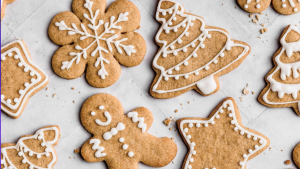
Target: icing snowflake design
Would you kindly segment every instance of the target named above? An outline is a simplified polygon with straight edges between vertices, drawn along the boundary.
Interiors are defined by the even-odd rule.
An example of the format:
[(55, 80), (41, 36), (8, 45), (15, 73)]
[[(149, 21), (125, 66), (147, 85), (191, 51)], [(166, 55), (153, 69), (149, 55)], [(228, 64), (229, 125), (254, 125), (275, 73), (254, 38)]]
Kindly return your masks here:
[[(266, 93), (262, 92), (263, 95), (261, 96), (264, 102), (269, 105), (281, 105), (285, 107), (284, 104), (294, 105), (293, 106), (299, 115), (300, 115), (300, 102), (298, 97), (298, 93), (300, 90), (300, 86), (299, 79), (298, 83), (292, 83), (294, 84), (287, 83), (283, 83), (275, 80), (273, 77), (275, 73), (280, 72), (280, 78), (282, 81), (286, 81), (288, 77), (290, 77), (294, 79), (298, 79), (299, 77), (300, 66), (300, 62), (299, 61), (292, 63), (283, 63), (280, 58), (282, 57), (286, 57), (291, 58), (293, 54), (298, 53), (300, 52), (300, 38), (298, 41), (294, 42), (287, 43), (286, 40), (287, 35), (293, 31), (299, 34), (300, 36), (300, 30), (294, 25), (289, 25), (289, 26), (285, 33), (280, 40), (280, 42), (282, 46), (279, 53), (275, 56), (274, 60), (275, 60), (277, 66), (275, 70), (273, 70), (271, 74), (267, 76), (267, 80), (270, 84), (271, 85), (265, 89), (267, 89)], [(270, 101), (268, 98), (270, 91), (275, 92), (277, 92), (278, 98), (284, 102), (278, 102)], [(283, 97), (288, 95), (291, 95), (293, 99), (290, 101), (285, 101), (287, 100)]]
[[(131, 56), (132, 53), (136, 53), (136, 51), (132, 45), (125, 45), (121, 43), (127, 40), (127, 37), (120, 40), (114, 40), (119, 37), (115, 33), (114, 29), (122, 29), (122, 27), (117, 25), (118, 23), (127, 21), (128, 19), (127, 15), (129, 14), (128, 12), (120, 13), (118, 19), (116, 20), (115, 16), (111, 16), (109, 22), (104, 23), (103, 20), (99, 20), (97, 25), (96, 23), (96, 19), (99, 13), (99, 8), (94, 12), (92, 11), (93, 1), (85, 0), (84, 7), (89, 10), (89, 14), (84, 13), (86, 14), (82, 15), (91, 23), (87, 26), (94, 31), (94, 35), (88, 33), (87, 29), (84, 24), (81, 23), (81, 27), (83, 31), (79, 30), (73, 22), (71, 28), (66, 25), (64, 21), (54, 23), (58, 28), (59, 26), (59, 30), (67, 30), (69, 35), (73, 35), (77, 34), (81, 35), (80, 40), (84, 40), (91, 37), (95, 39), (88, 47), (84, 48), (78, 45), (74, 48), (82, 52), (75, 53), (77, 52), (71, 52), (68, 54), (75, 57), (71, 60), (62, 62), (61, 69), (69, 69), (72, 65), (74, 61), (77, 65), (80, 61), (81, 56), (85, 59), (87, 58), (87, 50), (95, 43), (97, 44), (97, 48), (90, 54), (93, 58), (98, 52), (99, 54), (97, 60), (94, 65), (96, 67), (101, 66), (100, 71), (99, 69), (98, 74), (103, 80), (108, 74), (103, 63), (110, 64), (110, 62), (102, 56), (102, 52), (108, 53), (112, 51), (112, 43), (116, 47), (118, 52), (122, 54), (123, 52), (121, 48), (125, 51), (128, 56)], [(97, 31), (103, 23), (105, 28), (104, 32), (98, 35)], [(108, 49), (100, 45), (99, 40), (105, 41), (108, 47)], [(107, 34), (114, 34), (108, 38), (103, 38)]]
[[(233, 67), (234, 63), (244, 59), (249, 54), (250, 48), (246, 44), (237, 41), (231, 40), (228, 33), (222, 29), (214, 28), (207, 28), (203, 19), (200, 17), (184, 13), (184, 6), (171, 0), (161, 0), (158, 6), (156, 16), (157, 21), (163, 23), (155, 38), (158, 43), (162, 45), (160, 50), (155, 57), (153, 61), (153, 66), (159, 75), (153, 83), (152, 94), (155, 92), (154, 97), (159, 97), (158, 94), (163, 94), (172, 92), (176, 95), (176, 92), (181, 94), (180, 91), (185, 91), (196, 86), (200, 90), (202, 94), (207, 95), (211, 94), (217, 91), (218, 85), (214, 77), (228, 69), (226, 68)], [(205, 64), (200, 66), (193, 64), (193, 60), (198, 58), (204, 60), (204, 56), (201, 52), (207, 48), (211, 48), (206, 42), (217, 37), (212, 34), (214, 32), (226, 36), (225, 44), (215, 56)], [(210, 68), (224, 62), (222, 59), (228, 59), (231, 57), (237, 57), (226, 65), (218, 70), (212, 72)], [(234, 48), (242, 48), (243, 50), (236, 56), (229, 56), (228, 51), (229, 53)], [(194, 38), (198, 31), (193, 28), (196, 23), (201, 23), (201, 27), (199, 29), (199, 35), (197, 35), (195, 39), (185, 39), (192, 35)], [(175, 40), (171, 42), (167, 42), (164, 38), (169, 36), (175, 38)], [(169, 87), (177, 81), (179, 84), (175, 87)], [(190, 70), (190, 65), (192, 65), (197, 68)], [(162, 7), (165, 2), (169, 8)], [(189, 42), (183, 45), (184, 41), (184, 39)], [(184, 55), (185, 59), (182, 59), (182, 55)], [(171, 63), (171, 65), (166, 65), (166, 63)], [(202, 74), (208, 74), (207, 76), (203, 76)], [(176, 21), (180, 19), (181, 23)], [(179, 35), (178, 32), (182, 32)]]
[[(224, 167), (246, 169), (246, 163), (250, 157), (258, 153), (262, 150), (265, 150), (268, 146), (269, 142), (266, 138), (247, 130), (239, 124), (236, 113), (235, 108), (235, 104), (236, 104), (232, 98), (229, 98), (224, 100), (212, 117), (208, 120), (199, 120), (195, 118), (189, 118), (181, 119), (178, 123), (179, 128), (182, 136), (185, 140), (190, 149), (188, 153), (184, 164), (183, 169), (189, 169), (203, 167), (203, 169), (210, 168), (215, 169)], [(242, 140), (237, 140), (236, 136), (245, 139), (249, 139), (247, 146), (254, 145), (252, 149), (248, 149), (247, 153), (243, 153), (245, 147), (241, 147), (240, 154), (242, 161), (229, 160), (225, 162), (228, 163), (228, 167), (222, 164), (215, 163), (215, 165), (223, 165), (221, 166), (206, 166), (208, 165), (212, 165), (214, 158), (202, 158), (201, 167), (196, 165), (195, 159), (199, 159), (199, 157), (196, 158), (196, 156), (204, 154), (210, 157), (214, 157), (217, 159), (221, 159), (217, 156), (221, 155), (218, 152), (222, 151), (225, 154), (226, 150), (223, 151), (218, 148), (215, 150), (213, 145), (206, 145), (215, 143), (205, 140), (205, 137), (210, 137), (202, 134), (208, 134), (209, 132), (204, 131), (217, 125), (219, 119), (226, 118), (229, 117), (230, 120), (227, 123), (231, 125), (230, 129), (233, 133), (228, 132), (227, 134), (233, 134), (235, 140), (230, 140), (229, 137), (223, 136), (224, 132), (220, 131), (219, 132), (220, 128), (216, 128), (216, 133), (210, 133), (215, 135), (222, 134), (219, 136), (214, 136), (217, 142), (224, 142), (225, 146), (223, 147), (228, 151), (229, 145), (236, 144), (236, 142)], [(209, 147), (206, 152), (196, 152), (197, 147), (204, 147)], [(197, 135), (198, 129), (201, 134), (201, 136)], [(231, 154), (236, 155), (236, 153), (232, 150)], [(223, 129), (225, 125), (218, 126)], [(200, 138), (202, 139), (195, 139), (195, 137)], [(191, 133), (190, 130), (195, 131)], [(230, 154), (227, 155), (230, 157)], [(219, 140), (224, 139), (226, 140)]]
[[(139, 161), (146, 162), (147, 166), (162, 167), (168, 164), (176, 155), (176, 145), (172, 140), (165, 138), (157, 138), (148, 134), (147, 132), (150, 122), (152, 123), (153, 117), (150, 111), (142, 107), (134, 110), (125, 115), (122, 111), (121, 105), (113, 96), (106, 94), (93, 95), (89, 100), (95, 99), (99, 102), (103, 102), (103, 106), (96, 103), (86, 102), (84, 104), (81, 113), (81, 118), (83, 126), (94, 135), (94, 136), (85, 143), (82, 148), (81, 151), (83, 158), (90, 162), (102, 161), (105, 160), (108, 164), (109, 168), (118, 168), (120, 164), (112, 164), (110, 162), (120, 158), (124, 159), (123, 164), (129, 168), (136, 168)], [(150, 147), (156, 152), (154, 156), (157, 156), (153, 160), (147, 161), (151, 158), (147, 149), (144, 150), (140, 147)], [(91, 110), (92, 107), (98, 107), (97, 109)], [(166, 146), (169, 150), (165, 150)]]
[[(18, 166), (22, 167), (22, 164), (23, 164), (29, 165), (29, 169), (52, 169), (53, 166), (57, 159), (53, 145), (57, 144), (59, 136), (59, 131), (58, 126), (52, 126), (54, 127), (49, 127), (43, 128), (39, 130), (32, 136), (21, 137), (15, 146), (3, 146), (3, 144), (2, 143), (1, 154), (2, 154), (1, 165), (4, 165), (3, 169), (19, 169), (15, 166)], [(34, 140), (35, 140), (39, 140), (42, 142), (40, 146), (45, 148), (45, 151), (40, 153), (34, 151), (29, 148), (24, 142), (24, 141), (33, 139)], [(47, 158), (52, 158), (52, 159), (47, 165), (47, 167), (41, 167), (33, 163), (25, 156), (29, 155), (30, 157), (34, 157), (43, 161)], [(45, 139), (44, 131), (53, 131), (55, 132), (55, 136), (53, 140), (47, 141)], [(12, 159), (15, 155), (20, 156), (15, 158), (19, 159), (17, 158), (22, 158), (22, 163), (14, 166), (14, 160)], [(17, 154), (12, 154), (13, 150), (14, 150), (18, 152)]]

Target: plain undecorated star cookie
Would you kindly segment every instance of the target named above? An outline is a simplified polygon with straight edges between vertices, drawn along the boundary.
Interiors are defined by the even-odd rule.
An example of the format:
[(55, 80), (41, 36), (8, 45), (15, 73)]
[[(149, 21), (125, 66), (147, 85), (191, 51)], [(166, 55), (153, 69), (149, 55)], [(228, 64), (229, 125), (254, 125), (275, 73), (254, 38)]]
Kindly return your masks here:
[(9, 4), (15, 1), (16, 0), (1, 0), (1, 21), (3, 17), (4, 17), (7, 4)]
[(51, 40), (62, 47), (57, 50), (52, 59), (52, 68), (57, 75), (66, 79), (74, 79), (79, 77), (86, 71), (86, 79), (91, 86), (102, 88), (107, 87), (115, 83), (119, 78), (121, 74), (121, 64), (128, 67), (138, 66), (142, 61), (146, 52), (146, 44), (142, 36), (134, 31), (139, 28), (140, 20), (141, 17), (138, 8), (132, 2), (125, 0), (118, 0), (112, 3), (106, 11), (106, 0), (73, 0), (73, 12), (63, 12), (56, 15), (53, 19), (49, 27), (48, 33)]
[(194, 89), (201, 94), (205, 96), (212, 94), (218, 91), (220, 88), (218, 77), (227, 73), (238, 67), (250, 52), (250, 47), (246, 43), (230, 39), (228, 32), (224, 29), (205, 25), (204, 19), (198, 16), (184, 12), (184, 6), (171, 0), (160, 0), (157, 8), (156, 19), (162, 24), (157, 34), (155, 39), (160, 48), (153, 61), (153, 68), (157, 74), (152, 84), (150, 91), (151, 95), (156, 98), (170, 98), (178, 96), (190, 90)]
[(269, 139), (265, 136), (251, 129), (244, 127), (241, 123), (241, 117), (237, 106), (233, 98), (227, 98), (220, 103), (213, 111), (208, 118), (185, 118), (178, 120), (177, 124), (182, 137), (189, 149), (188, 153), (186, 156), (182, 169), (246, 169), (246, 162), (264, 151), (270, 145)]
[(293, 159), (297, 167), (300, 169), (300, 143), (294, 148), (293, 155)]
[(14, 118), (18, 118), (22, 113), (30, 97), (43, 88), (48, 84), (48, 76), (38, 67), (32, 62), (30, 54), (24, 42), (20, 40), (17, 40), (1, 47), (1, 110), (10, 116)]
[(300, 68), (300, 30), (294, 25), (289, 25), (283, 32), (280, 38), (281, 47), (275, 54), (273, 57), (273, 61), (276, 66), (267, 74), (265, 78), (267, 85), (262, 91), (258, 98), (259, 102), (266, 106), (274, 108), (285, 107), (293, 107), (296, 113), (300, 116), (300, 78), (299, 74)]
[(154, 167), (162, 167), (167, 165), (175, 158), (177, 151), (177, 146), (172, 140), (166, 137), (162, 138), (158, 138), (146, 132), (151, 127), (153, 120), (153, 116), (149, 110), (143, 107), (138, 108), (125, 115), (122, 105), (117, 98), (108, 94), (96, 94), (85, 101), (82, 107), (80, 116), (82, 125), (93, 135), (81, 148), (81, 153), (84, 159), (89, 162), (96, 162), (105, 161), (109, 169), (138, 169), (138, 162), (142, 162), (146, 165)]
[(40, 129), (33, 135), (26, 135), (21, 137), (16, 144), (12, 143), (5, 143), (1, 144), (1, 169), (52, 169), (57, 160), (57, 156), (54, 147), (58, 142), (59, 137), (60, 133), (60, 130), (58, 126), (48, 126)]

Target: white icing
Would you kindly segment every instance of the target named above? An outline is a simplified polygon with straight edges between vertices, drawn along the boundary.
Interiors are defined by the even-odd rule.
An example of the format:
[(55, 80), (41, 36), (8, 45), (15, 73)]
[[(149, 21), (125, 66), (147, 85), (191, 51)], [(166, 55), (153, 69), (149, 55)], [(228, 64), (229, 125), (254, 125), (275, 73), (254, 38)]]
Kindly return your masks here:
[(203, 94), (207, 95), (213, 92), (217, 89), (217, 84), (214, 79), (214, 77), (215, 76), (212, 75), (208, 76), (203, 79), (201, 79), (201, 80), (197, 82), (197, 86), (201, 91)]
[(125, 125), (122, 123), (120, 122), (118, 123), (116, 128), (112, 128), (109, 132), (105, 132), (103, 135), (103, 138), (106, 140), (110, 140), (112, 136), (116, 135), (119, 131), (123, 131), (125, 129)]
[(107, 119), (107, 121), (105, 122), (103, 122), (98, 119), (95, 120), (96, 123), (101, 126), (106, 126), (110, 124), (112, 119), (110, 113), (106, 111), (105, 110), (104, 114)]
[(242, 135), (247, 134), (248, 139), (249, 138), (253, 137), (253, 141), (259, 139), (260, 146), (258, 145), (257, 145), (255, 150), (250, 149), (248, 154), (243, 154), (244, 160), (238, 163), (241, 165), (242, 169), (246, 169), (246, 161), (247, 163), (249, 157), (264, 148), (267, 144), (267, 140), (264, 138), (241, 127), (237, 121), (236, 114), (235, 115), (234, 105), (232, 101), (230, 100), (226, 100), (214, 115), (208, 120), (182, 120), (180, 123), (180, 129), (183, 136), (189, 146), (190, 150), (183, 169), (191, 169), (192, 167), (192, 163), (194, 160), (193, 156), (196, 155), (195, 147), (196, 145), (195, 143), (190, 141), (191, 137), (191, 136), (186, 133), (188, 132), (184, 132), (185, 130), (183, 127), (184, 124), (190, 124), (190, 123), (198, 125), (199, 124), (203, 124), (207, 127), (209, 127), (209, 123), (210, 124), (214, 123), (214, 119), (221, 113), (224, 113), (223, 107), (224, 109), (226, 108), (230, 111), (231, 111), (230, 115), (234, 123), (231, 125), (235, 125), (234, 131), (238, 132)]
[[(15, 149), (19, 152), (18, 155), (22, 157), (23, 157), (22, 163), (27, 163), (30, 167), (30, 169), (36, 168), (37, 169), (52, 169), (53, 166), (57, 159), (56, 154), (53, 148), (52, 149), (52, 145), (56, 143), (59, 137), (59, 132), (57, 127), (49, 127), (47, 128), (43, 128), (39, 130), (32, 136), (24, 137), (20, 138), (15, 146), (12, 146), (1, 148), (1, 152), (2, 156), (1, 162), (4, 166), (4, 168), (2, 169), (17, 169), (17, 168), (12, 162), (9, 158), (7, 154), (7, 150), (11, 149)], [(36, 166), (36, 165), (32, 163), (27, 159), (25, 153), (28, 152), (30, 156), (36, 155), (38, 159), (39, 158), (44, 155), (47, 157), (51, 154), (52, 154), (52, 159), (48, 165), (47, 163), (47, 168)], [(24, 143), (23, 141), (30, 139), (36, 139), (41, 140), (43, 141), (42, 146), (46, 146), (45, 151), (46, 152), (39, 153), (35, 152), (27, 147)], [(53, 140), (49, 141), (45, 141), (44, 136), (44, 131), (49, 131), (47, 130), (51, 130), (55, 131), (55, 137)]]
[(130, 147), (126, 144), (125, 144), (122, 146), (123, 150), (129, 149), (127, 148)]
[(135, 124), (135, 122), (139, 122), (138, 124), (138, 128), (141, 128), (142, 129), (142, 133), (146, 132), (147, 128), (147, 124), (144, 123), (144, 118), (142, 117), (138, 117), (138, 113), (136, 112), (129, 112), (127, 116), (130, 118), (132, 118), (132, 120)]
[[(290, 5), (290, 6), (294, 8), (293, 10), (294, 12), (298, 12), (298, 10), (295, 5), (294, 0), (288, 0)], [(286, 8), (288, 6), (284, 3), (287, 1), (283, 0), (282, 1), (283, 4), (282, 5), (283, 8)], [(300, 1), (298, 0), (298, 3), (300, 3)]]
[[(225, 69), (237, 61), (249, 51), (249, 47), (241, 44), (237, 44), (230, 40), (228, 33), (222, 30), (216, 29), (206, 29), (204, 20), (200, 17), (187, 14), (184, 14), (184, 9), (182, 5), (173, 1), (167, 0), (176, 4), (168, 9), (161, 9), (161, 3), (165, 0), (161, 0), (158, 6), (156, 16), (157, 21), (162, 22), (162, 25), (157, 34), (155, 39), (159, 43), (163, 44), (161, 49), (154, 58), (153, 65), (155, 68), (161, 71), (160, 78), (159, 76), (157, 83), (153, 87), (152, 91), (159, 93), (165, 93), (179, 91), (190, 87), (195, 85), (199, 82), (201, 87), (201, 91), (205, 92), (212, 91), (211, 86), (203, 87), (201, 80), (205, 81), (212, 84), (212, 81), (202, 79), (197, 82), (191, 84), (183, 87), (174, 89), (166, 90), (158, 90), (157, 88), (162, 79), (168, 80), (170, 78), (174, 78), (177, 80), (181, 77), (188, 78), (192, 74), (199, 75), (199, 71), (204, 69), (207, 70), (209, 69), (209, 65), (213, 63), (219, 57), (224, 57), (224, 50), (231, 50), (232, 47), (237, 46), (244, 48), (243, 52), (235, 60), (219, 70), (209, 75), (212, 76)], [(205, 65), (196, 70), (183, 74), (178, 74), (174, 75), (172, 70), (179, 70), (179, 66), (183, 65), (187, 66), (188, 60), (192, 57), (196, 57), (197, 55), (196, 53), (199, 48), (205, 48), (204, 42), (206, 38), (211, 38), (209, 32), (216, 31), (226, 35), (227, 39), (226, 45), (223, 48), (214, 58)], [(166, 70), (163, 66), (158, 65), (157, 62), (158, 58), (162, 56), (166, 56), (170, 54), (176, 55), (179, 51), (184, 51), (188, 47), (193, 47), (194, 51), (183, 61), (173, 67)], [(199, 20), (202, 24), (200, 29), (202, 32), (197, 38), (185, 46), (178, 49), (174, 49), (174, 43), (180, 43), (183, 36), (185, 36), (188, 31), (189, 27), (191, 27), (192, 23), (195, 19)], [(167, 41), (161, 40), (159, 39), (160, 35), (163, 31), (168, 32), (175, 29), (181, 27), (185, 27), (185, 29), (181, 35), (174, 41), (167, 45)], [(182, 22), (177, 25), (173, 26), (169, 25), (176, 15), (180, 15), (180, 16), (185, 18)], [(174, 11), (172, 15), (168, 21), (163, 18), (158, 17), (160, 13), (164, 14), (166, 11)], [(200, 40), (200, 42), (197, 47), (195, 43)], [(178, 9), (180, 6), (180, 10)]]
[[(16, 59), (19, 59), (21, 64), (29, 71), (31, 76), (37, 75), (37, 79), (36, 79), (30, 83), (24, 83), (25, 89), (21, 90), (19, 90), (20, 97), (19, 98), (15, 98), (13, 99), (15, 103), (13, 106), (11, 103), (11, 99), (10, 101), (6, 100), (7, 101), (4, 100), (5, 96), (1, 94), (1, 103), (8, 107), (9, 109), (8, 109), (7, 109), (3, 106), (1, 106), (1, 109), (11, 116), (15, 117), (19, 116), (22, 111), (26, 101), (31, 95), (34, 91), (38, 89), (44, 85), (48, 82), (48, 76), (37, 66), (32, 62), (31, 58), (27, 52), (27, 51), (22, 41), (18, 40), (15, 41), (10, 43), (1, 48), (1, 50), (5, 49), (11, 45), (16, 43), (20, 45), (27, 61), (30, 64), (27, 64), (23, 58), (20, 50), (16, 47), (10, 49), (3, 53), (1, 53), (1, 62), (3, 62), (7, 56), (12, 57), (12, 52), (14, 52), (17, 54), (12, 58)], [(45, 75), (45, 80), (38, 85), (35, 85), (40, 82), (42, 78), (41, 74), (34, 69), (33, 67), (38, 69), (40, 71)], [(14, 110), (18, 109), (17, 113), (16, 111), (15, 113), (9, 110), (10, 109)], [(28, 90), (32, 87), (34, 87), (30, 90)], [(34, 65), (31, 67), (30, 65)]]
[(299, 75), (298, 70), (300, 71), (300, 62), (290, 63), (281, 63), (280, 58), (285, 51), (288, 57), (292, 56), (293, 52), (300, 52), (300, 40), (296, 42), (287, 43), (285, 40), (288, 33), (290, 33), (292, 30), (300, 34), (299, 28), (298, 30), (296, 26), (292, 25), (290, 25), (290, 26), (286, 32), (282, 37), (280, 41), (282, 45), (282, 47), (281, 51), (275, 58), (275, 62), (277, 63), (277, 67), (267, 78), (267, 80), (270, 84), (270, 89), (264, 94), (263, 99), (266, 103), (271, 104), (281, 104), (298, 103), (299, 105), (299, 101), (285, 102), (273, 102), (269, 101), (267, 97), (270, 90), (274, 92), (278, 92), (278, 97), (281, 98), (286, 94), (292, 94), (293, 98), (297, 100), (297, 94), (300, 89), (300, 84), (284, 84), (279, 82), (274, 79), (273, 80), (273, 76), (276, 72), (281, 71), (281, 72), (280, 76), (282, 80), (286, 80), (286, 76), (290, 76), (291, 74), (291, 69), (293, 72), (293, 78), (298, 78)]
[(125, 140), (122, 136), (120, 139), (119, 137), (119, 142), (121, 142), (121, 143), (125, 141)]
[[(259, 3), (259, 0), (256, 0), (256, 4), (255, 7), (259, 9), (261, 7)], [(252, 0), (247, 0), (247, 1), (244, 7), (245, 8), (247, 9), (249, 6), (248, 5), (251, 1)]]
[[(102, 52), (108, 53), (112, 52), (112, 48), (111, 44), (113, 43), (116, 48), (118, 53), (122, 54), (124, 49), (126, 55), (131, 56), (132, 53), (136, 53), (136, 51), (132, 45), (125, 45), (121, 43), (127, 40), (127, 37), (119, 40), (115, 40), (120, 36), (114, 33), (116, 29), (122, 29), (122, 27), (116, 25), (120, 22), (128, 21), (128, 17), (129, 12), (120, 13), (117, 20), (115, 22), (115, 16), (111, 16), (109, 22), (104, 23), (104, 20), (99, 20), (96, 26), (96, 19), (99, 13), (99, 8), (94, 12), (92, 11), (93, 1), (91, 0), (86, 0), (84, 6), (89, 12), (89, 14), (84, 13), (83, 17), (91, 23), (87, 25), (92, 31), (94, 35), (89, 34), (85, 25), (81, 23), (81, 28), (83, 31), (79, 30), (74, 23), (71, 23), (72, 28), (67, 26), (64, 21), (56, 22), (55, 25), (61, 30), (67, 30), (69, 35), (77, 34), (81, 35), (80, 40), (83, 40), (87, 38), (94, 38), (94, 41), (87, 47), (83, 49), (81, 46), (77, 45), (75, 48), (81, 52), (75, 53), (77, 52), (70, 52), (69, 55), (75, 57), (69, 61), (63, 61), (62, 64), (61, 69), (69, 69), (72, 65), (75, 60), (77, 65), (80, 61), (81, 55), (85, 60), (87, 57), (87, 51), (93, 44), (97, 43), (97, 47), (91, 54), (92, 57), (94, 57), (98, 51), (99, 54), (97, 60), (94, 65), (96, 67), (101, 66), (100, 71), (99, 69), (98, 74), (103, 80), (108, 74), (103, 63), (110, 64), (108, 60), (103, 57)], [(100, 40), (105, 41), (108, 49), (100, 45)], [(101, 25), (105, 26), (104, 27), (104, 32), (99, 35), (98, 34)], [(113, 34), (108, 38), (103, 38), (108, 34)]]
[(130, 151), (128, 154), (129, 157), (133, 157), (134, 156), (134, 152)]
[(104, 147), (100, 146), (101, 141), (98, 139), (91, 139), (89, 143), (94, 145), (92, 147), (93, 150), (97, 150), (95, 153), (95, 157), (99, 158), (102, 157), (106, 156), (106, 153), (102, 153), (105, 149)]

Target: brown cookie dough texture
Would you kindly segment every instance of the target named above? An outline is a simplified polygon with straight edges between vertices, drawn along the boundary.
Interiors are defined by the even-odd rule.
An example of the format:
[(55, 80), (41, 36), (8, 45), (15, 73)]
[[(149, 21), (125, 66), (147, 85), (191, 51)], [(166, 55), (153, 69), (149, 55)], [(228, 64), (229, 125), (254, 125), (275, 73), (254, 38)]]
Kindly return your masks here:
[(60, 135), (60, 128), (57, 126), (48, 126), (40, 129), (33, 135), (26, 135), (21, 137), (16, 144), (12, 143), (5, 143), (1, 144), (1, 169), (11, 169), (9, 168), (16, 169), (52, 169), (57, 160), (57, 156), (54, 147), (54, 145), (58, 144), (58, 140)]
[(296, 114), (300, 116), (300, 103), (299, 105), (300, 97), (300, 75), (299, 77), (300, 66), (299, 62), (300, 58), (300, 30), (294, 25), (290, 25), (285, 28), (280, 38), (281, 48), (273, 55), (273, 60), (275, 67), (267, 74), (265, 78), (267, 85), (262, 91), (258, 98), (259, 102), (266, 106), (274, 108), (287, 107), (291, 107), (295, 109)]
[(241, 117), (237, 105), (233, 98), (227, 98), (220, 103), (213, 111), (208, 118), (184, 118), (177, 121), (177, 124), (181, 135), (189, 149), (188, 153), (186, 156), (182, 169), (207, 169), (205, 168), (214, 169), (246, 169), (246, 162), (263, 152), (268, 147), (270, 143), (269, 139), (265, 136), (258, 132), (243, 126), (241, 122)]
[(295, 148), (293, 152), (293, 159), (297, 167), (300, 169), (300, 142)]
[(175, 158), (177, 151), (177, 146), (172, 140), (166, 137), (162, 138), (158, 138), (146, 132), (151, 126), (153, 122), (153, 116), (147, 108), (141, 107), (134, 110), (125, 115), (122, 105), (117, 98), (108, 94), (96, 94), (86, 100), (82, 107), (80, 116), (82, 125), (93, 135), (81, 148), (81, 153), (84, 159), (89, 162), (96, 162), (105, 161), (109, 169), (138, 169), (138, 162), (142, 162), (146, 165), (153, 167), (162, 167), (167, 165)]
[(7, 4), (9, 4), (15, 1), (16, 0), (1, 0), (1, 21), (3, 17), (4, 17)]
[(32, 62), (30, 54), (25, 43), (21, 40), (17, 40), (1, 47), (1, 110), (13, 118), (18, 118), (22, 113), (30, 97), (43, 88), (48, 84), (48, 76), (38, 67)]
[(139, 28), (140, 20), (140, 14), (138, 9), (132, 2), (125, 0), (118, 0), (112, 3), (106, 11), (106, 0), (73, 0), (72, 8), (74, 12), (61, 12), (55, 16), (49, 26), (48, 33), (51, 40), (62, 47), (57, 50), (52, 59), (52, 66), (55, 73), (61, 77), (68, 79), (74, 79), (80, 77), (86, 70), (86, 79), (91, 86), (102, 88), (107, 87), (115, 83), (119, 78), (121, 74), (121, 64), (128, 67), (138, 66), (142, 61), (146, 52), (146, 44), (142, 36), (134, 31)]
[(160, 48), (153, 61), (153, 68), (157, 74), (152, 84), (150, 91), (151, 95), (156, 98), (170, 98), (178, 96), (190, 90), (194, 89), (202, 95), (207, 96), (217, 92), (220, 88), (218, 77), (228, 73), (238, 67), (250, 52), (250, 46), (243, 42), (230, 39), (228, 32), (224, 29), (205, 25), (204, 19), (198, 16), (184, 12), (184, 9), (183, 5), (171, 0), (160, 0), (157, 8), (156, 19), (162, 24), (157, 34), (155, 39)]

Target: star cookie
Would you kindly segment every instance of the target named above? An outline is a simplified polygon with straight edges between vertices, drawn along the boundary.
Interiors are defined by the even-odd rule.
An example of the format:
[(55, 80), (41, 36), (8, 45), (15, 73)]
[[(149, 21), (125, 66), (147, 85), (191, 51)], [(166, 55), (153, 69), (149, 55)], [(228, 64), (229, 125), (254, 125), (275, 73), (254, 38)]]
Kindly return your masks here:
[(120, 64), (129, 67), (137, 66), (141, 63), (146, 53), (146, 44), (142, 36), (138, 33), (133, 31), (139, 28), (141, 15), (138, 9), (132, 2), (125, 0), (118, 0), (112, 3), (106, 11), (106, 0), (73, 0), (73, 12), (63, 12), (56, 15), (50, 24), (48, 32), (50, 39), (55, 43), (62, 46), (55, 53), (52, 60), (52, 67), (55, 73), (61, 77), (67, 79), (74, 79), (80, 77), (86, 70), (86, 78), (89, 84), (95, 87), (102, 88), (107, 87), (115, 83), (119, 78), (121, 74), (121, 68)]
[(204, 19), (198, 16), (191, 14), (185, 12), (183, 5), (170, 0), (160, 0), (157, 9), (156, 20), (162, 24), (156, 36), (155, 40), (160, 47), (160, 49), (154, 58), (152, 66), (157, 74), (152, 84), (150, 91), (151, 95), (156, 98), (170, 98), (178, 96), (190, 90), (194, 89), (202, 95), (207, 96), (217, 92), (220, 88), (218, 77), (228, 73), (238, 67), (250, 52), (250, 47), (246, 43), (231, 39), (227, 31), (223, 29), (206, 25)]
[(280, 39), (281, 46), (279, 50), (274, 54), (273, 59), (275, 66), (266, 76), (265, 78), (267, 85), (262, 91), (258, 99), (259, 102), (266, 106), (274, 108), (285, 107), (293, 107), (296, 113), (296, 114), (300, 116), (300, 78), (299, 74), (300, 68), (300, 30), (294, 25), (289, 25), (283, 32)]
[(30, 97), (40, 90), (48, 84), (48, 76), (32, 62), (31, 57), (24, 42), (20, 40), (18, 40), (11, 43), (1, 47), (1, 110), (13, 118), (18, 118), (22, 113)]
[(230, 169), (246, 169), (246, 162), (264, 151), (270, 145), (269, 139), (265, 136), (251, 129), (244, 127), (241, 123), (241, 117), (237, 106), (233, 98), (228, 98), (224, 100), (216, 107), (208, 118), (186, 118), (180, 119), (177, 123), (180, 132), (186, 144), (189, 148), (189, 152), (186, 156), (182, 169), (219, 169), (223, 168)]
[(29, 135), (23, 136), (18, 140), (17, 144), (9, 143), (5, 143), (1, 144), (1, 169), (52, 169), (54, 164), (56, 163), (57, 159), (56, 153), (54, 147), (58, 142), (59, 136), (60, 134), (60, 130), (58, 126), (48, 126), (38, 130), (34, 135)]
[(93, 134), (92, 138), (85, 142), (81, 149), (81, 153), (84, 159), (89, 162), (96, 162), (105, 161), (109, 169), (138, 169), (138, 163), (142, 162), (146, 165), (153, 167), (162, 167), (167, 165), (175, 158), (177, 151), (177, 146), (172, 140), (166, 137), (162, 138), (158, 138), (148, 133), (147, 130), (151, 127), (153, 120), (153, 115), (148, 109), (141, 107), (134, 110), (125, 115), (122, 105), (118, 99), (108, 94), (96, 94), (86, 100), (82, 107), (80, 116), (82, 124), (89, 132)]
[(4, 17), (7, 4), (9, 4), (15, 1), (16, 0), (1, 0), (1, 21), (3, 17)]
[(294, 148), (293, 155), (293, 159), (297, 167), (300, 168), (300, 143)]

